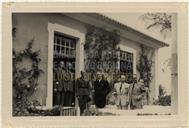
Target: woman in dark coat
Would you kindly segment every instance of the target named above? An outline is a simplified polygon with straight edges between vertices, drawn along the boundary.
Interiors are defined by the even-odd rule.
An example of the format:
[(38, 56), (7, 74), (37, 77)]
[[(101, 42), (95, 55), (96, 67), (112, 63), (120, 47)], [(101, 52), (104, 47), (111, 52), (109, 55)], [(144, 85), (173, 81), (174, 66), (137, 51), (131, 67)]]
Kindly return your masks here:
[(111, 90), (109, 84), (107, 80), (103, 78), (102, 77), (100, 73), (97, 73), (97, 79), (94, 83), (94, 102), (96, 106), (96, 107), (100, 108), (104, 108), (106, 104), (106, 97), (107, 95), (110, 91)]

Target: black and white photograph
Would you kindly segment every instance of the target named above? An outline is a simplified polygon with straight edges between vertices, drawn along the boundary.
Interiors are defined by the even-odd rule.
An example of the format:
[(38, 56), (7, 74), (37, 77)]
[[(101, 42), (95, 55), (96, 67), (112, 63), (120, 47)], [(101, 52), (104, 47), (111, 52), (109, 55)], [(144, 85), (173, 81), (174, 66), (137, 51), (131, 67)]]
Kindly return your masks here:
[(176, 55), (177, 51), (176, 44), (176, 29), (177, 15), (174, 13), (153, 13), (150, 12), (146, 13), (12, 13), (13, 59), (13, 103), (13, 116), (103, 116), (146, 115), (170, 115), (175, 113), (172, 108), (177, 96), (176, 90), (177, 82), (177, 60)]
[[(84, 5), (59, 4), (34, 4), (30, 7), (28, 3), (21, 4), (7, 3), (4, 8), (4, 12), (11, 11), (8, 15), (9, 19), (4, 21), (11, 27), (3, 34), (10, 46), (4, 43), (3, 50), (3, 59), (5, 60), (3, 64), (7, 69), (3, 68), (4, 75), (3, 98), (4, 105), (3, 115), (9, 114), (4, 119), (7, 125), (12, 126), (8, 119), (12, 119), (16, 122), (20, 122), (21, 127), (21, 119), (25, 120), (30, 119), (35, 123), (40, 123), (40, 119), (44, 120), (59, 121), (74, 120), (72, 125), (77, 126), (76, 120), (80, 120), (89, 119), (90, 121), (110, 119), (118, 124), (119, 120), (123, 123), (124, 119), (130, 120), (134, 120), (137, 126), (137, 120), (144, 119), (156, 121), (169, 121), (169, 125), (177, 125), (178, 119), (185, 121), (187, 113), (187, 75), (187, 30), (182, 26), (187, 25), (185, 19), (186, 9), (180, 9), (186, 6), (184, 4), (172, 3), (172, 7), (167, 4), (157, 4), (157, 8), (152, 6), (130, 6), (125, 4), (121, 5), (105, 4), (110, 6), (104, 6), (97, 2), (96, 7)], [(99, 125), (94, 121), (94, 128)], [(158, 7), (163, 9), (158, 12)], [(4, 28), (9, 28), (5, 25)]]

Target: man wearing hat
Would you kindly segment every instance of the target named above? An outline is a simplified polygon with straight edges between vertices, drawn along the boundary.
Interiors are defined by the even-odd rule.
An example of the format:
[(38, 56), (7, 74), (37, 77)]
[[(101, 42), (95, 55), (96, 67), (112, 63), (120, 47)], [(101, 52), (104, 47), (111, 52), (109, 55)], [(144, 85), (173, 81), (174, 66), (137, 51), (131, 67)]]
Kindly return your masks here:
[(130, 85), (125, 82), (125, 77), (126, 76), (122, 75), (121, 76), (120, 82), (116, 83), (115, 84), (114, 86), (115, 90), (114, 94), (116, 94), (116, 104), (119, 110), (120, 109), (126, 109), (128, 108), (129, 98), (128, 91), (129, 93), (129, 87)]

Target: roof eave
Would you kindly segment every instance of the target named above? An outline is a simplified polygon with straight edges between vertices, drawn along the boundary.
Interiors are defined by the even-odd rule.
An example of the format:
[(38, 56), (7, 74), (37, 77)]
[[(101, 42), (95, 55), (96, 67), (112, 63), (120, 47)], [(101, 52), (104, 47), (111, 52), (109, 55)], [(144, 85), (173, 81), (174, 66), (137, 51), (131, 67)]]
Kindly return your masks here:
[(141, 37), (146, 39), (146, 38), (152, 41), (153, 42), (157, 43), (159, 46), (159, 48), (164, 47), (169, 47), (169, 44), (166, 43), (156, 39), (150, 36), (140, 32), (134, 29), (119, 22), (110, 18), (99, 13), (94, 13), (90, 14), (92, 13), (87, 13), (88, 16), (96, 17), (94, 18), (100, 19), (111, 24), (113, 24), (117, 26), (121, 27), (125, 30), (135, 34)]
[[(108, 31), (115, 30), (115, 29), (121, 32), (123, 37), (124, 37), (133, 41), (137, 43), (142, 44), (155, 48), (167, 47), (170, 45), (166, 43), (156, 39), (143, 33), (138, 31), (115, 20), (101, 14), (97, 13), (67, 13), (69, 14), (64, 13), (64, 15), (65, 15), (72, 18), (84, 23), (92, 25), (99, 27), (106, 27), (103, 29), (106, 29)], [(131, 33), (133, 35), (138, 35), (134, 37), (131, 37)], [(95, 23), (96, 20), (96, 25)], [(145, 42), (147, 43), (144, 43)]]

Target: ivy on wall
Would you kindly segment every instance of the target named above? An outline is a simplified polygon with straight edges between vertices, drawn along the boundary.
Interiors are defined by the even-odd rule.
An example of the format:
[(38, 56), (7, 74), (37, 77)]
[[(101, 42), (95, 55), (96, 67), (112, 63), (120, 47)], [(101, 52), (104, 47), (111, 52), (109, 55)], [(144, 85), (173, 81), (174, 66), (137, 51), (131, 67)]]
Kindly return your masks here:
[[(25, 116), (29, 114), (28, 109), (28, 107), (32, 106), (36, 106), (40, 105), (38, 101), (32, 101), (32, 103), (29, 99), (35, 92), (37, 89), (38, 83), (38, 79), (41, 74), (43, 71), (39, 68), (39, 64), (41, 60), (39, 56), (40, 52), (40, 50), (36, 51), (33, 51), (32, 48), (34, 40), (31, 40), (28, 44), (27, 48), (21, 51), (16, 51), (13, 49), (13, 92), (13, 116)], [(24, 59), (28, 59), (31, 60), (32, 64), (31, 68), (29, 69), (27, 69), (19, 65), (23, 63)]]
[(152, 65), (153, 63), (152, 58), (154, 53), (153, 50), (152, 50), (149, 48), (143, 45), (140, 45), (141, 50), (138, 63), (137, 64), (137, 69), (140, 75), (140, 78), (143, 79), (146, 86), (149, 87), (149, 85), (153, 77), (152, 74)]
[[(85, 61), (85, 65), (87, 65), (86, 71), (93, 72), (100, 71), (105, 72), (109, 72), (114, 69), (115, 71), (115, 68), (107, 69), (98, 67), (99, 66), (98, 63), (109, 62), (114, 62), (116, 63), (118, 58), (116, 55), (116, 54), (119, 50), (119, 48), (117, 48), (118, 43), (120, 42), (120, 37), (116, 30), (110, 32), (100, 28), (93, 26), (88, 26), (87, 28), (86, 39), (85, 43), (84, 48), (86, 54)], [(115, 67), (115, 65), (113, 66)]]

